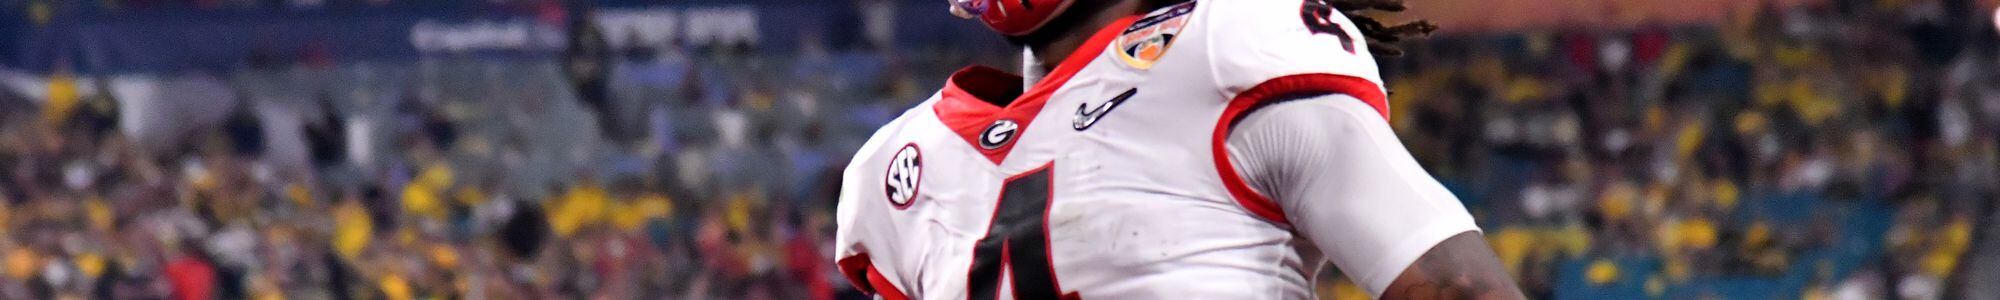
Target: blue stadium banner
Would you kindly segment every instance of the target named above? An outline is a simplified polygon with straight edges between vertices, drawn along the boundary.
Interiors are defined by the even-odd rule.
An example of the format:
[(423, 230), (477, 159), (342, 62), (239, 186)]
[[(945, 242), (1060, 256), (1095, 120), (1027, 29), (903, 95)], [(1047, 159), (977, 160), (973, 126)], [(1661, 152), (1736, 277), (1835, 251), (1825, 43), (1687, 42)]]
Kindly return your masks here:
[[(42, 74), (63, 66), (85, 73), (122, 72), (153, 72), (194, 69), (227, 69), (262, 63), (377, 61), (393, 61), (442, 56), (547, 57), (562, 51), (570, 34), (568, 29), (576, 13), (572, 8), (552, 6), (516, 8), (423, 7), (298, 10), (268, 9), (210, 10), (179, 9), (170, 11), (80, 13), (60, 16), (47, 24), (0, 23), (0, 67)], [(719, 43), (759, 45), (763, 10), (753, 5), (675, 5), (592, 8), (597, 22), (616, 46), (635, 36), (647, 43), (665, 45), (671, 40), (680, 45), (698, 46)]]

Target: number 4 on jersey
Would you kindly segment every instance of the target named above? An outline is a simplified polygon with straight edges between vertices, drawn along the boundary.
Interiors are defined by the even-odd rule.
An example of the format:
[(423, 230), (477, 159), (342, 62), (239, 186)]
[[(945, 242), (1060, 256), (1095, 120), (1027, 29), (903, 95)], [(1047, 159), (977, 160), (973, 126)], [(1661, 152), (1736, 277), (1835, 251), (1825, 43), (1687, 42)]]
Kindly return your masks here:
[(1351, 53), (1355, 53), (1355, 41), (1334, 18), (1342, 17), (1340, 10), (1325, 0), (1305, 0), (1302, 5), (1301, 16), (1307, 29), (1314, 34), (1332, 34), (1340, 39), (1343, 49)]
[[(987, 234), (975, 244), (973, 261), (968, 276), (968, 298), (975, 300), (993, 300), (997, 298), (1003, 279), (1011, 279), (1010, 285), (1017, 299), (1079, 299), (1076, 293), (1062, 294), (1049, 253), (1049, 240), (1046, 220), (1050, 204), (1053, 179), (1052, 164), (1008, 179), (1004, 184)], [(1003, 269), (1008, 276), (1002, 278)]]

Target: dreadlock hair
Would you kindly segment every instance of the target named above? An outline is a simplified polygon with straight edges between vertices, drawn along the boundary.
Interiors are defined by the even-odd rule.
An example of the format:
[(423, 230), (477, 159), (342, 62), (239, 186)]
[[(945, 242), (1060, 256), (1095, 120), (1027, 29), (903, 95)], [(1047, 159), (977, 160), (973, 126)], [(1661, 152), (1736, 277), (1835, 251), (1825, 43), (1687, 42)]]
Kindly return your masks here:
[(1425, 37), (1439, 27), (1430, 21), (1421, 19), (1411, 22), (1393, 26), (1385, 25), (1380, 21), (1366, 14), (1371, 11), (1400, 12), (1408, 9), (1403, 0), (1319, 0), (1331, 5), (1352, 21), (1366, 38), (1370, 52), (1380, 56), (1401, 56), (1404, 52), (1394, 44), (1406, 38)]

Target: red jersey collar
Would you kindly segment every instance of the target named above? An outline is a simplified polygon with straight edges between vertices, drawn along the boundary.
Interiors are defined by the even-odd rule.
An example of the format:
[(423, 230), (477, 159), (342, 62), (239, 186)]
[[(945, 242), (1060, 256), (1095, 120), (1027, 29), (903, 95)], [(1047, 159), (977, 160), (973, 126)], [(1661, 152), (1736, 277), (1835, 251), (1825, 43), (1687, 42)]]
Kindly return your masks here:
[[(971, 66), (954, 73), (948, 80), (942, 92), (942, 99), (933, 105), (934, 111), (943, 122), (974, 148), (995, 164), (1001, 163), (1042, 109), (1053, 93), (1098, 57), (1121, 32), (1132, 24), (1139, 16), (1133, 15), (1118, 19), (1098, 30), (1061, 63), (1032, 87), (1021, 93), (1022, 76), (983, 66)], [(989, 130), (1012, 130), (1002, 139), (987, 137)], [(1014, 97), (1004, 108), (982, 99), (1002, 99)], [(1010, 126), (995, 126), (1004, 121), (1015, 123)]]

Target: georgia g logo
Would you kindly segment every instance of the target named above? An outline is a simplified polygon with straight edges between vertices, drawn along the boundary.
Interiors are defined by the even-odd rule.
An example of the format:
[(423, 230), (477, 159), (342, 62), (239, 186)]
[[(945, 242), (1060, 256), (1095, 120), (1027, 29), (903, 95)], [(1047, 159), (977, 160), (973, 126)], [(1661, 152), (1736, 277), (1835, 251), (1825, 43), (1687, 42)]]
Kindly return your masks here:
[(1016, 121), (1001, 119), (988, 126), (983, 132), (979, 140), (979, 146), (984, 149), (989, 150), (993, 150), (998, 149), (1012, 141), (1018, 135), (1019, 125)]
[(922, 161), (920, 148), (913, 143), (909, 143), (902, 148), (890, 160), (884, 177), (884, 189), (888, 202), (897, 209), (906, 209), (912, 205), (918, 194), (922, 177)]

